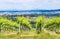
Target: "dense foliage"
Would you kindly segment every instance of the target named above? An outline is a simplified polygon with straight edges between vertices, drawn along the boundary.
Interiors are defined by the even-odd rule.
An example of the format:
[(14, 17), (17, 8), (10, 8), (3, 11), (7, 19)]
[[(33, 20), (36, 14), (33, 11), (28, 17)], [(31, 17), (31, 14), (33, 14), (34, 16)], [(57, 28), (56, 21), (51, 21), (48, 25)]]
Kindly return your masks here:
[(42, 16), (38, 17), (36, 19), (36, 29), (37, 33), (40, 33), (42, 29), (42, 28), (44, 25), (44, 17)]
[[(48, 18), (48, 19), (42, 16), (38, 16), (38, 17), (34, 18), (34, 21), (35, 21), (35, 27), (32, 27), (33, 25), (31, 24), (30, 20), (33, 20), (33, 19), (31, 19), (27, 17), (24, 17), (24, 16), (18, 16), (18, 17), (15, 17), (15, 21), (12, 20), (13, 20), (6, 17), (0, 17), (0, 32), (4, 31), (5, 32), (5, 31), (18, 31), (18, 32), (22, 32), (22, 31), (30, 31), (30, 30), (33, 30), (33, 29), (36, 30), (37, 33), (39, 33), (44, 30), (43, 29), (50, 30), (50, 31), (53, 31), (57, 33), (60, 33), (60, 17), (54, 17), (54, 18), (52, 17), (52, 18)], [(49, 19), (49, 20), (48, 20)], [(32, 22), (33, 22), (33, 21)]]
[(18, 17), (16, 18), (18, 23), (19, 23), (19, 33), (20, 31), (21, 30), (25, 30), (23, 31), (27, 30), (31, 30), (31, 25), (28, 18), (21, 16), (23, 17)]
[(5, 30), (3, 31), (9, 30), (7, 31), (12, 30), (17, 30), (14, 28), (18, 27), (18, 24), (15, 22), (6, 18), (0, 17), (0, 30)]
[(56, 18), (52, 18), (46, 23), (45, 27), (49, 30), (57, 32), (59, 32), (60, 28), (60, 17), (54, 17)]

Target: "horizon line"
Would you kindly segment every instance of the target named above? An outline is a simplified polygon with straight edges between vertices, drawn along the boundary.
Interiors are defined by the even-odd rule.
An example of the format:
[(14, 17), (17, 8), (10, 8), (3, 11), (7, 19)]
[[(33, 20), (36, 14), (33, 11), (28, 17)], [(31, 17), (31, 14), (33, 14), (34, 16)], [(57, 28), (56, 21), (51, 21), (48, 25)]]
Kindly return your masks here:
[(36, 9), (36, 10), (31, 9), (33, 10), (0, 10), (0, 12), (53, 12), (60, 11), (60, 9), (56, 9), (46, 10), (43, 9), (39, 10)]

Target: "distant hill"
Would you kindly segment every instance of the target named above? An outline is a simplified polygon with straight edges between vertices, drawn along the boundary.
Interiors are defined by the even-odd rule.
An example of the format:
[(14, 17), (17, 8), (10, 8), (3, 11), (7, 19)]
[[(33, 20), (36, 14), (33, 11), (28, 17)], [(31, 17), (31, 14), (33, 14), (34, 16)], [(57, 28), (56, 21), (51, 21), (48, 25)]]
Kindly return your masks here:
[(0, 10), (0, 12), (55, 12), (60, 11), (60, 9), (56, 9), (52, 10)]
[(40, 16), (50, 16), (48, 17), (53, 16), (60, 16), (60, 9), (57, 9), (53, 10), (0, 10), (0, 15), (3, 16), (12, 16), (10, 17), (15, 16), (13, 17), (18, 16), (23, 16), (21, 15), (26, 16), (33, 16), (31, 17)]

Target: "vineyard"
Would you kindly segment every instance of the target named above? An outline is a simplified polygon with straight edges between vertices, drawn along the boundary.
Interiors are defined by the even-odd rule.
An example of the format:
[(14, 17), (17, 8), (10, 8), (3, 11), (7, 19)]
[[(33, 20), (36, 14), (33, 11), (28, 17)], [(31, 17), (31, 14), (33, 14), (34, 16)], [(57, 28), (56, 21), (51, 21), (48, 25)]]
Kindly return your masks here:
[[(41, 39), (41, 36), (40, 35), (44, 36), (44, 35), (47, 35), (47, 36), (50, 35), (50, 32), (54, 32), (57, 35), (57, 34), (60, 34), (60, 17), (50, 17), (49, 19), (48, 17), (44, 17), (44, 16), (38, 16), (39, 17), (31, 18), (31, 17), (18, 16), (14, 18), (16, 20), (10, 19), (6, 17), (2, 17), (2, 16), (0, 16), (0, 35), (4, 34), (3, 35), (9, 35), (10, 36), (11, 35), (10, 33), (13, 33), (12, 35), (14, 34), (14, 35), (18, 35), (18, 37), (16, 39), (20, 39), (21, 38), (21, 39), (24, 39), (24, 38), (21, 38), (21, 35), (25, 36), (24, 35), (27, 36), (30, 35), (31, 33), (32, 37), (35, 36), (34, 39), (37, 39), (38, 38)], [(53, 39), (54, 37), (51, 38), (51, 36), (50, 36), (50, 39)], [(59, 37), (57, 37), (56, 39), (59, 39)], [(4, 39), (0, 36), (1, 39)], [(47, 34), (44, 34), (44, 33), (47, 33)], [(5, 39), (8, 39), (8, 38), (5, 38)], [(42, 38), (43, 39), (46, 37)], [(18, 38), (19, 36), (20, 38)], [(28, 39), (27, 37), (26, 39)], [(46, 39), (48, 39), (47, 37)], [(25, 34), (23, 35), (23, 34)], [(39, 37), (40, 36), (40, 38)], [(35, 38), (35, 37), (37, 37)], [(15, 34), (14, 33), (15, 33)], [(44, 34), (44, 35), (43, 35)], [(14, 38), (15, 39), (15, 38)], [(31, 39), (31, 38), (30, 38)], [(32, 38), (33, 39), (33, 38)]]

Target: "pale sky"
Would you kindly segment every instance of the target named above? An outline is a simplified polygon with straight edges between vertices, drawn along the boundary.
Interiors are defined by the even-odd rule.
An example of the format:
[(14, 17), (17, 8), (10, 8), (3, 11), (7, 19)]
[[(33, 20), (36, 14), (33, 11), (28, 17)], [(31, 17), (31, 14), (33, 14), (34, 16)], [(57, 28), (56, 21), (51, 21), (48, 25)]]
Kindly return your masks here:
[(60, 0), (0, 0), (0, 10), (27, 10), (38, 9), (38, 10), (41, 9), (60, 9)]

